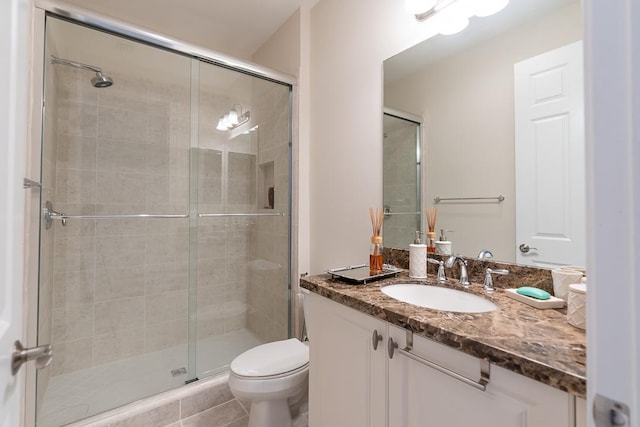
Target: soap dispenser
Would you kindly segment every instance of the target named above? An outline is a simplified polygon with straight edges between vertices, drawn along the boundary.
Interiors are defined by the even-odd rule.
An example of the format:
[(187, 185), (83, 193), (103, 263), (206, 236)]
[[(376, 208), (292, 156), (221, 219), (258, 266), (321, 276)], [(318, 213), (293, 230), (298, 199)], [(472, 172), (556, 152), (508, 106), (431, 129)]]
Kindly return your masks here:
[(435, 253), (439, 255), (452, 255), (452, 242), (448, 240), (445, 233), (447, 232), (451, 232), (454, 230), (449, 230), (441, 229), (440, 237), (438, 241), (435, 242)]
[(423, 279), (427, 277), (427, 267), (426, 263), (427, 257), (427, 246), (421, 242), (420, 235), (420, 231), (416, 231), (415, 236), (414, 243), (410, 244), (409, 271), (410, 278)]

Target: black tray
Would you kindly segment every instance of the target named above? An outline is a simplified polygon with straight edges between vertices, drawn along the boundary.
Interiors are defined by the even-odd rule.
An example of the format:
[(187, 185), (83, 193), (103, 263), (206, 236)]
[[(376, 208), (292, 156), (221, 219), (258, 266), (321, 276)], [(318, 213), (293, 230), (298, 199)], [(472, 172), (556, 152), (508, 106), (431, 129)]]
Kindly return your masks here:
[(338, 279), (352, 283), (359, 284), (365, 284), (369, 282), (395, 276), (402, 270), (389, 265), (384, 265), (383, 270), (374, 272), (370, 271), (369, 265), (363, 263), (363, 265), (332, 269), (327, 271), (334, 279)]

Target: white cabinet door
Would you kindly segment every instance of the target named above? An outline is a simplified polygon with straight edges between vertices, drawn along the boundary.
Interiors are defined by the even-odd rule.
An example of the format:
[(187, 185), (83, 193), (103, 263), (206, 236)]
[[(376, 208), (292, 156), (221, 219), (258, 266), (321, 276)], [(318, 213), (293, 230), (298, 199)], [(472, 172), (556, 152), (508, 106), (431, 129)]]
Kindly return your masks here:
[[(309, 419), (310, 426), (317, 427), (386, 427), (386, 359), (383, 345), (386, 341), (386, 323), (331, 301), (316, 294), (310, 293), (308, 302), (307, 319), (309, 323), (310, 350)], [(383, 337), (374, 351), (372, 337), (375, 331)]]
[[(444, 426), (503, 427), (568, 427), (573, 420), (569, 394), (500, 368), (491, 365), (491, 379), (484, 392), (397, 352), (388, 364), (389, 400), (389, 426), (416, 427)], [(480, 360), (442, 345), (414, 335), (413, 353), (475, 381), (480, 379)], [(405, 331), (389, 325), (389, 335), (401, 348), (405, 346)]]

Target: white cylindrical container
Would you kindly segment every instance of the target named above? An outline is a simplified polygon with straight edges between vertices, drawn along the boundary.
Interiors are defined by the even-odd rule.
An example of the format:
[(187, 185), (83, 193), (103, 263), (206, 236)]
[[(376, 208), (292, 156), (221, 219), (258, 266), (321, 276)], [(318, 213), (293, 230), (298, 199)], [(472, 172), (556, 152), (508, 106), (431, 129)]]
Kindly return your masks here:
[(409, 252), (409, 276), (412, 278), (417, 278), (422, 279), (427, 277), (427, 264), (426, 260), (427, 256), (427, 246), (423, 244), (410, 244)]
[(435, 244), (435, 253), (439, 255), (452, 255), (452, 242), (450, 241), (436, 241)]
[(568, 323), (580, 329), (586, 329), (586, 284), (583, 283), (579, 284), (573, 284), (569, 285), (567, 317)]
[(553, 283), (554, 296), (562, 299), (568, 302), (569, 286), (572, 284), (579, 284), (583, 276), (581, 271), (564, 268), (551, 270), (551, 272)]

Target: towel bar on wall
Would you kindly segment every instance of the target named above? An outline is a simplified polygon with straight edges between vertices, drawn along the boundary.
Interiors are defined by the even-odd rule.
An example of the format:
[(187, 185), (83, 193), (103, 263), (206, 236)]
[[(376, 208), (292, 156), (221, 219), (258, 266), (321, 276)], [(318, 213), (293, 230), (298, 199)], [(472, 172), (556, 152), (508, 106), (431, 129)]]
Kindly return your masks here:
[(465, 197), (449, 198), (435, 197), (434, 199), (434, 203), (439, 203), (443, 201), (465, 201), (470, 200), (468, 201), (479, 200), (497, 200), (499, 203), (505, 200), (505, 198), (502, 194), (494, 197)]

